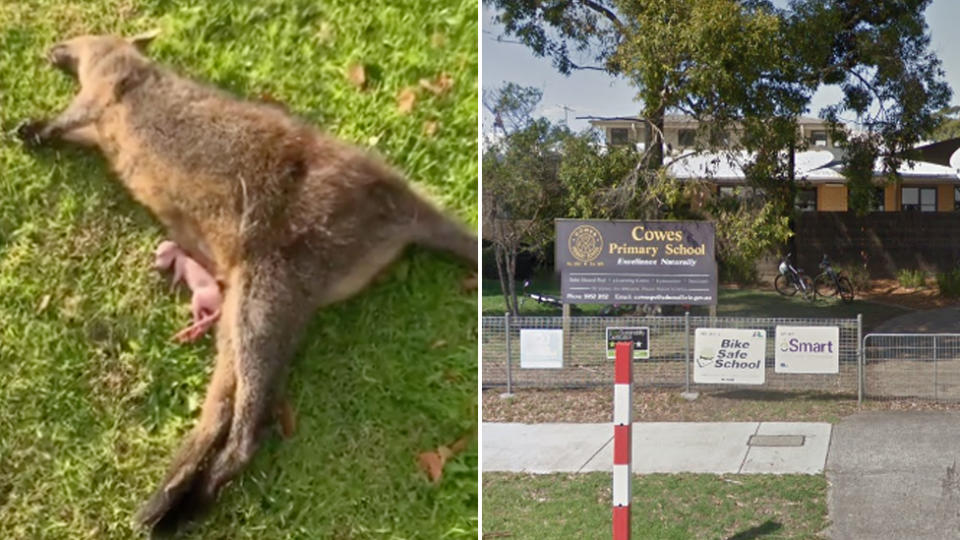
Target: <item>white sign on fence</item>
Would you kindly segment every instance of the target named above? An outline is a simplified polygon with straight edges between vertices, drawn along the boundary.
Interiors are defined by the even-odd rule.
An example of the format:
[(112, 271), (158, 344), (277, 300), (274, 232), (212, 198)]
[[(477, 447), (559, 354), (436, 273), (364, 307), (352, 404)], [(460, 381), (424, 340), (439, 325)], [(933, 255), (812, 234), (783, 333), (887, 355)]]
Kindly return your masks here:
[(694, 352), (694, 382), (710, 384), (763, 384), (765, 380), (765, 365), (766, 331), (761, 329), (740, 329), (698, 328), (695, 333)]
[(839, 327), (781, 326), (777, 326), (775, 342), (775, 373), (814, 374), (835, 374), (839, 372)]
[(563, 368), (563, 329), (520, 329), (521, 368)]

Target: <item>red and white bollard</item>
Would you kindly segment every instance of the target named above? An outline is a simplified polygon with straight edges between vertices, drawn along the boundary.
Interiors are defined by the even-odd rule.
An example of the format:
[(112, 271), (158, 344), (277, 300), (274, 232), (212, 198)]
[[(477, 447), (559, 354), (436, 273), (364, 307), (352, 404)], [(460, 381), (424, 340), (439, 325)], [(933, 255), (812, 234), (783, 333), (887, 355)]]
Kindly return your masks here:
[(613, 540), (629, 540), (630, 536), (631, 462), (631, 397), (632, 375), (632, 342), (618, 342), (615, 347), (614, 418), (613, 486)]

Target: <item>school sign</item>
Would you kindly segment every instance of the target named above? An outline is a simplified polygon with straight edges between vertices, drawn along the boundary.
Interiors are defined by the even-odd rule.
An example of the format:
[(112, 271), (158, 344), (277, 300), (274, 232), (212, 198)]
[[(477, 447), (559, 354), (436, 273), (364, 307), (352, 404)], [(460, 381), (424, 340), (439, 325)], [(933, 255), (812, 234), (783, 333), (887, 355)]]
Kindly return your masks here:
[(695, 221), (559, 220), (555, 221), (556, 235), (556, 268), (561, 274), (562, 299), (565, 303), (713, 305), (717, 302), (717, 271), (714, 247), (714, 224), (707, 222)]

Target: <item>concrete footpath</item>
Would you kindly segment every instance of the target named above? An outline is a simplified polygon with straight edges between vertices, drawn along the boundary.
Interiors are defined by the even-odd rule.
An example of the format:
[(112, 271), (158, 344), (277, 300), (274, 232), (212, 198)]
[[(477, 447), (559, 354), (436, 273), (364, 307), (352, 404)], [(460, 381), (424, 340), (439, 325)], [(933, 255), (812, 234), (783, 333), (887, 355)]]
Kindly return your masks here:
[[(666, 423), (633, 423), (632, 467), (634, 473), (718, 473), (819, 474), (823, 472), (831, 437), (831, 423), (734, 422), (718, 423), (666, 422)], [(500, 471), (537, 473), (611, 471), (613, 424), (541, 424), (483, 423), (482, 428), (482, 470), (486, 472)]]

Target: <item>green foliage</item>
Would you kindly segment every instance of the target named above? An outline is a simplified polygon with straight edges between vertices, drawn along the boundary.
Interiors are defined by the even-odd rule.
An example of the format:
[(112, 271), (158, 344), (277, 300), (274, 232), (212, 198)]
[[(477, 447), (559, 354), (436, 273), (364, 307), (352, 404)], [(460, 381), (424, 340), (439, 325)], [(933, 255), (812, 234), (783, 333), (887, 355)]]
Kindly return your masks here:
[(732, 200), (718, 199), (711, 202), (707, 207), (707, 211), (716, 224), (716, 238), (717, 262), (721, 280), (748, 284), (757, 281), (756, 262), (765, 254), (782, 245), (791, 235), (789, 219), (778, 210), (775, 204), (761, 197), (753, 199), (743, 199), (738, 197)]
[(866, 215), (872, 207), (874, 185), (874, 172), (876, 160), (880, 152), (878, 137), (867, 134), (862, 134), (847, 138), (845, 145), (846, 154), (843, 161), (842, 174), (847, 178), (848, 196), (848, 209), (860, 216)]
[(756, 263), (763, 255), (784, 244), (791, 234), (788, 217), (782, 214), (773, 203), (762, 198), (751, 200), (740, 199), (731, 201), (720, 199), (712, 202), (706, 209), (716, 224), (716, 249), (719, 271), (721, 280), (748, 284), (755, 282), (757, 277)]
[(861, 264), (842, 264), (838, 265), (834, 265), (837, 272), (849, 277), (856, 291), (865, 291), (871, 288), (870, 276), (869, 272), (865, 266)]
[(511, 131), (501, 130), (501, 135), (486, 146), (482, 157), (484, 176), (484, 221), (488, 229), (487, 239), (493, 243), (493, 253), (503, 295), (509, 312), (516, 314), (518, 310), (518, 298), (516, 288), (516, 271), (518, 254), (526, 252), (539, 256), (554, 238), (553, 218), (563, 215), (563, 189), (558, 178), (558, 170), (560, 166), (562, 142), (571, 135), (566, 127), (553, 125), (545, 118), (531, 118), (530, 114), (541, 97), (537, 90), (507, 83), (501, 90), (487, 94), (491, 104), (487, 105), (499, 118), (508, 117), (515, 128)]
[[(189, 321), (188, 295), (170, 295), (168, 282), (150, 268), (153, 250), (164, 235), (153, 219), (123, 191), (102, 160), (91, 152), (65, 147), (27, 153), (12, 139), (0, 144), (0, 523), (1, 539), (127, 539), (145, 536), (132, 528), (132, 514), (159, 483), (170, 458), (197, 416), (215, 353), (210, 339), (189, 346), (171, 342), (170, 336)], [(478, 196), (477, 123), (477, 2), (420, 1), (268, 0), (260, 2), (205, 2), (100, 0), (81, 2), (35, 0), (0, 4), (0, 112), (5, 131), (22, 119), (51, 113), (69, 103), (77, 85), (43, 61), (43, 51), (61, 38), (91, 32), (133, 33), (162, 28), (150, 54), (182, 72), (255, 99), (265, 92), (330, 133), (374, 149), (463, 220), (476, 225)], [(447, 445), (476, 427), (477, 379), (477, 296), (458, 292), (466, 271), (451, 259), (414, 248), (377, 285), (347, 302), (321, 310), (311, 325), (291, 370), (287, 394), (297, 414), (296, 436), (281, 441), (272, 428), (251, 467), (225, 489), (212, 513), (180, 538), (477, 538), (477, 443), (448, 464), (442, 482), (433, 486), (417, 468), (416, 453)], [(397, 112), (397, 93), (443, 72), (452, 77), (453, 85), (443, 96), (422, 92), (409, 115)], [(355, 62), (367, 65), (368, 87), (360, 91), (344, 75)], [(438, 122), (434, 137), (423, 134), (427, 121)]]
[(940, 295), (949, 298), (955, 298), (960, 297), (960, 268), (957, 268), (950, 271), (936, 274), (936, 278)]
[(926, 274), (924, 271), (918, 269), (914, 270), (906, 269), (900, 269), (897, 273), (897, 278), (900, 285), (905, 288), (917, 288), (925, 286)]
[(940, 141), (960, 137), (960, 119), (957, 114), (960, 113), (960, 107), (952, 106), (940, 110), (937, 114), (939, 118), (939, 124), (930, 137), (934, 141)]
[(586, 219), (627, 219), (636, 217), (643, 211), (643, 203), (639, 199), (642, 191), (637, 188), (638, 179), (631, 175), (639, 158), (637, 152), (627, 147), (614, 147), (604, 149), (599, 131), (589, 130), (579, 134), (568, 134), (560, 141), (559, 152), (561, 159), (558, 171), (558, 180), (563, 190), (563, 217)]
[(924, 12), (931, 0), (917, 0), (907, 3), (896, 0), (863, 3), (840, 0), (808, 0), (796, 4), (796, 26), (806, 37), (803, 47), (804, 62), (823, 68), (823, 84), (839, 85), (845, 97), (842, 101), (826, 108), (821, 115), (833, 122), (851, 112), (865, 131), (878, 137), (884, 152), (884, 166), (893, 173), (898, 169), (902, 159), (899, 154), (930, 134), (940, 121), (937, 111), (948, 106), (951, 94), (940, 61), (930, 49), (930, 38)]
[(506, 82), (501, 88), (484, 91), (483, 104), (494, 117), (494, 131), (498, 128), (503, 132), (512, 132), (526, 127), (533, 118), (532, 113), (542, 98), (542, 91), (533, 87), (524, 87), (512, 82)]

